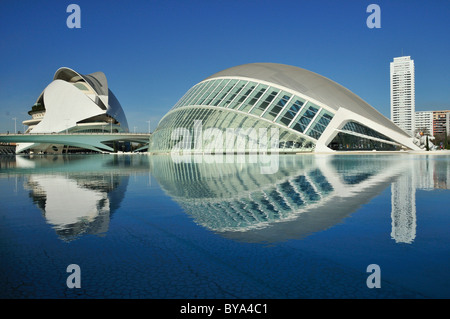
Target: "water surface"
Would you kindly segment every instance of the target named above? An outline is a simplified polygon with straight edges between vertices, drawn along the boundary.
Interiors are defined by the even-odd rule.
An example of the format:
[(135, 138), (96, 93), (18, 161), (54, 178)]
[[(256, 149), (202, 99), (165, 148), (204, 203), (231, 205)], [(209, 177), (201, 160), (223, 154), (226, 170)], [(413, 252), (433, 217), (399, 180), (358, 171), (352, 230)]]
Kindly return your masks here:
[[(363, 298), (450, 298), (449, 252), (450, 234), (450, 157), (403, 154), (367, 155), (280, 155), (278, 170), (272, 174), (262, 174), (259, 163), (208, 164), (204, 163), (174, 163), (169, 156), (125, 155), (32, 156), (0, 157), (0, 281), (2, 298)], [(81, 288), (68, 288), (66, 282), (70, 274), (66, 270), (69, 264), (78, 264), (81, 270)], [(366, 270), (371, 263), (380, 266), (381, 288), (368, 288), (366, 282), (371, 273)]]

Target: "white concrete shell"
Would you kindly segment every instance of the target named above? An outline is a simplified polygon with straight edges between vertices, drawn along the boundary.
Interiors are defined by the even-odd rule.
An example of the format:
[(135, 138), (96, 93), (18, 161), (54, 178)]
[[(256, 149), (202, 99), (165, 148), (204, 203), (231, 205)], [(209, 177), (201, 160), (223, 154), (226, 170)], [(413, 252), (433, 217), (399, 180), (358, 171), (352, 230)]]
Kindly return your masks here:
[[(57, 70), (51, 83), (46, 87), (37, 100), (35, 104), (45, 108), (45, 113), (41, 119), (24, 121), (24, 125), (30, 125), (26, 133), (57, 133), (66, 131), (71, 133), (96, 132), (128, 132), (128, 125), (127, 120), (120, 104), (114, 95), (109, 89), (105, 75), (101, 72), (97, 72), (87, 75), (82, 75), (71, 69), (64, 67)], [(49, 150), (50, 144), (20, 143), (17, 147), (16, 152), (18, 153), (30, 149), (45, 151)]]

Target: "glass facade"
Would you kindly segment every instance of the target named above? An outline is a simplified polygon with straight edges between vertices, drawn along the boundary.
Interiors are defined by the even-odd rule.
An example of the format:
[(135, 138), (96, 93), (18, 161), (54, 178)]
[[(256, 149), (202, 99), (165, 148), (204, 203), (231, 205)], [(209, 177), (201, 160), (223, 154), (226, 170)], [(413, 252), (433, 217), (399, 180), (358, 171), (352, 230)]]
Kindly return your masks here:
[[(418, 148), (406, 133), (359, 97), (338, 84), (324, 77), (299, 68), (283, 65), (259, 63), (252, 63), (231, 68), (215, 74), (190, 88), (162, 119), (150, 138), (149, 153), (165, 153), (178, 150), (180, 145), (186, 146), (181, 150), (196, 153), (209, 153), (202, 143), (192, 143), (192, 137), (197, 137), (195, 123), (200, 122), (203, 130), (211, 130), (206, 133), (206, 138), (223, 137), (228, 129), (240, 129), (244, 132), (264, 129), (279, 132), (270, 134), (270, 150), (282, 153), (313, 152), (328, 152), (332, 150), (386, 150), (409, 149), (414, 150)], [(253, 144), (262, 138), (247, 135), (249, 145), (241, 143), (233, 149), (237, 153), (253, 153)], [(185, 134), (190, 140), (180, 144)], [(272, 138), (280, 137), (275, 144)], [(232, 151), (227, 147), (225, 153)], [(221, 144), (228, 144), (228, 140)]]
[[(186, 129), (193, 138), (195, 121), (201, 121), (202, 129), (214, 128), (222, 131), (224, 136), (227, 129), (239, 129), (249, 132), (261, 129), (278, 129), (279, 139), (278, 147), (280, 152), (310, 152), (314, 150), (316, 142), (320, 137), (333, 117), (334, 114), (300, 97), (276, 87), (254, 81), (229, 78), (216, 78), (199, 83), (193, 87), (178, 101), (167, 115), (161, 121), (151, 138), (150, 147), (150, 152), (169, 152), (180, 141), (173, 132), (177, 129)], [(251, 151), (248, 145), (253, 145), (253, 136), (248, 136), (247, 145), (235, 146), (235, 151)], [(191, 142), (192, 149), (198, 151), (204, 150), (192, 141)], [(209, 136), (203, 136), (203, 140), (207, 140)], [(242, 146), (245, 149), (238, 149)]]
[(347, 131), (353, 132), (380, 139), (388, 141), (393, 142), (393, 140), (378, 132), (363, 125), (359, 123), (350, 121), (351, 122), (347, 122), (343, 127), (342, 130)]
[(374, 150), (395, 151), (400, 149), (400, 146), (393, 144), (388, 143), (374, 140), (341, 132), (340, 131), (328, 146), (330, 149), (335, 150), (349, 151), (356, 150)]
[(328, 147), (334, 150), (384, 150), (391, 151), (398, 150), (402, 147), (391, 139), (382, 134), (359, 123), (350, 121), (343, 126), (341, 130), (329, 144)]
[[(150, 148), (152, 152), (169, 152), (177, 145), (181, 146), (185, 149), (189, 149), (199, 151), (212, 150), (212, 146), (209, 144), (212, 139), (219, 139), (219, 145), (215, 145), (214, 150), (218, 152), (222, 149), (222, 152), (231, 151), (237, 152), (242, 151), (258, 151), (261, 128), (267, 139), (267, 145), (272, 145), (272, 129), (277, 129), (278, 135), (278, 141), (277, 145), (280, 152), (310, 152), (314, 150), (315, 143), (296, 133), (245, 114), (218, 109), (207, 107), (209, 108), (189, 108), (181, 109), (166, 116), (160, 123), (157, 130), (152, 136), (150, 144)], [(197, 138), (199, 133), (196, 130), (200, 129), (201, 124), (201, 143)], [(177, 128), (182, 129), (177, 132)], [(189, 133), (185, 134), (187, 130)]]

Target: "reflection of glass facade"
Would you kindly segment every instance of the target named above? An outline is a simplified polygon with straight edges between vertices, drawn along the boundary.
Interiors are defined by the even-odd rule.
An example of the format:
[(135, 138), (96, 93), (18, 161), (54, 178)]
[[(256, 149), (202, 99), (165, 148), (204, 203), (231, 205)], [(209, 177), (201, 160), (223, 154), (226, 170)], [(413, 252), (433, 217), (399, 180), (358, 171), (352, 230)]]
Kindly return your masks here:
[[(333, 113), (279, 87), (247, 80), (228, 78), (218, 78), (204, 81), (194, 86), (179, 100), (168, 114), (162, 119), (152, 137), (150, 150), (155, 152), (169, 152), (179, 140), (172, 138), (172, 132), (177, 128), (183, 128), (188, 129), (193, 137), (194, 120), (202, 121), (202, 129), (217, 128), (225, 133), (226, 128), (257, 130), (262, 128), (271, 129), (276, 127), (279, 131), (279, 152), (310, 152), (314, 150), (315, 144), (333, 117)], [(235, 151), (241, 151), (240, 145), (235, 145)], [(244, 146), (246, 151), (251, 151), (248, 146)], [(193, 140), (191, 149), (195, 148)], [(251, 146), (251, 140), (246, 144)], [(205, 140), (209, 137), (203, 136)]]
[[(371, 197), (389, 184), (393, 175), (397, 174), (401, 163), (386, 157), (378, 157), (371, 155), (354, 157), (345, 155), (341, 157), (337, 156), (324, 157), (287, 155), (280, 157), (280, 168), (275, 174), (261, 174), (259, 167), (261, 164), (224, 163), (220, 165), (208, 164), (203, 161), (196, 163), (175, 163), (169, 155), (150, 156), (152, 173), (165, 192), (174, 200), (199, 224), (211, 230), (224, 234), (250, 239), (254, 234), (258, 240), (272, 237), (270, 230), (266, 233), (253, 233), (259, 230), (267, 229), (283, 229), (276, 237), (291, 236), (284, 232), (288, 229), (295, 238), (309, 234), (315, 230), (321, 230), (330, 227), (349, 214), (364, 201)], [(239, 231), (241, 235), (231, 235)]]
[(334, 189), (323, 173), (315, 164), (314, 158), (308, 156), (304, 157), (286, 158), (282, 161), (282, 168), (274, 174), (260, 174), (259, 165), (239, 164), (223, 164), (219, 166), (206, 164), (184, 163), (174, 163), (169, 156), (154, 156), (152, 160), (152, 170), (161, 186), (200, 224), (214, 231), (243, 231), (264, 228), (270, 224), (292, 219), (300, 213), (325, 201), (333, 194)]

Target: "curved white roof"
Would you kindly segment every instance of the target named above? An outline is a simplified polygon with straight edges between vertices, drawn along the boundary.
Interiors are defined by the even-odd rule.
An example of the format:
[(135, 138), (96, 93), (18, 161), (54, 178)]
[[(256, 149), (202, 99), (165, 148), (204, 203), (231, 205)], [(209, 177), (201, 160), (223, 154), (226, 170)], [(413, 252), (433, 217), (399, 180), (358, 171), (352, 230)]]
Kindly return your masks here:
[(360, 115), (370, 119), (403, 135), (408, 136), (405, 132), (366, 102), (349, 90), (333, 81), (316, 73), (301, 68), (288, 65), (273, 63), (252, 63), (229, 68), (214, 74), (204, 80), (227, 76), (237, 76), (270, 82), (293, 90), (310, 97), (332, 108), (336, 111), (342, 107)]
[[(36, 102), (44, 105), (45, 109), (45, 114), (41, 121), (31, 128), (30, 133), (54, 133), (66, 131), (73, 128), (82, 126), (84, 121), (98, 126), (103, 124), (96, 124), (90, 120), (100, 115), (107, 114), (119, 123), (121, 128), (124, 132), (128, 132), (128, 123), (124, 112), (119, 102), (113, 93), (108, 87), (107, 79), (103, 72), (97, 72), (86, 75), (81, 74), (67, 67), (61, 67), (55, 73), (53, 77), (53, 81), (43, 90)], [(82, 81), (93, 91), (86, 94), (74, 85), (77, 81)], [(32, 143), (20, 143), (16, 149), (17, 153), (36, 146)]]
[(60, 67), (55, 73), (53, 80), (60, 79), (69, 82), (75, 82), (81, 80), (83, 80), (88, 83), (95, 92), (99, 95), (108, 95), (108, 86), (106, 77), (103, 72), (96, 72), (87, 75), (83, 75), (77, 72), (72, 69), (65, 67)]
[(62, 80), (68, 82), (75, 82), (82, 80), (91, 87), (93, 91), (97, 93), (98, 97), (102, 101), (106, 108), (107, 113), (117, 120), (126, 131), (128, 130), (128, 123), (122, 107), (113, 93), (108, 87), (107, 79), (104, 73), (99, 71), (89, 74), (81, 74), (70, 68), (66, 67), (61, 67), (54, 74), (53, 80)]

